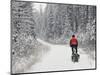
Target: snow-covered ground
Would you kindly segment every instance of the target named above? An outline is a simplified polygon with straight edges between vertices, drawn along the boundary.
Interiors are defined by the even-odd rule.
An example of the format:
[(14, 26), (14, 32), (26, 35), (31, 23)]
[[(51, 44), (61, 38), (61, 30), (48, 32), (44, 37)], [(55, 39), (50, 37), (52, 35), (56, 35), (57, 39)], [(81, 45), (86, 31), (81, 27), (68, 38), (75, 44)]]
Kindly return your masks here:
[(71, 60), (71, 48), (69, 46), (65, 45), (53, 45), (44, 41), (40, 39), (37, 39), (38, 41), (39, 42), (50, 47), (50, 51), (46, 54), (44, 55), (41, 61), (33, 65), (32, 66), (31, 68), (26, 71), (27, 72), (37, 72), (52, 71), (67, 70), (83, 69), (85, 69), (95, 68), (95, 60), (91, 59), (88, 54), (87, 54), (83, 51), (81, 50), (83, 49), (78, 49), (80, 56), (79, 62), (77, 63), (73, 63)]

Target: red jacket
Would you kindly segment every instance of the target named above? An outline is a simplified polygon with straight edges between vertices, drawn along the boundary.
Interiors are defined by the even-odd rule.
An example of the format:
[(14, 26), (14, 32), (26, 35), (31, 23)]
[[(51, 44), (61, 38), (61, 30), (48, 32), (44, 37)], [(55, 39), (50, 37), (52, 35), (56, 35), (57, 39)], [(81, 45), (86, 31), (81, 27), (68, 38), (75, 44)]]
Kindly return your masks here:
[(70, 46), (73, 45), (78, 45), (78, 42), (76, 38), (74, 37), (72, 37), (70, 41)]

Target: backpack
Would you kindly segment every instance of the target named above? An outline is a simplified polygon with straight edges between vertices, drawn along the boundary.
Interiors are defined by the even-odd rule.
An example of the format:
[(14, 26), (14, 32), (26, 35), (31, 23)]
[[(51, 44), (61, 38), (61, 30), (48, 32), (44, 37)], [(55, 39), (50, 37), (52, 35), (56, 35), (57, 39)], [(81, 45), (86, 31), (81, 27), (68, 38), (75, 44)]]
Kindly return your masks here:
[(70, 45), (77, 45), (78, 43), (76, 38), (72, 38), (70, 41)]

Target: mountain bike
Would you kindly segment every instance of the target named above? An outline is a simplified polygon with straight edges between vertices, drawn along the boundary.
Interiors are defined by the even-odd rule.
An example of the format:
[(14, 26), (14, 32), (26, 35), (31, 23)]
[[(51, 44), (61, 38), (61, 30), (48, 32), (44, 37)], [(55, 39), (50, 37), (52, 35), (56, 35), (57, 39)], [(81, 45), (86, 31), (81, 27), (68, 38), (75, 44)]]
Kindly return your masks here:
[(74, 53), (72, 53), (71, 60), (72, 58), (72, 62), (75, 62), (73, 63), (78, 62), (79, 62), (80, 55), (77, 53), (76, 54), (76, 49), (74, 47)]

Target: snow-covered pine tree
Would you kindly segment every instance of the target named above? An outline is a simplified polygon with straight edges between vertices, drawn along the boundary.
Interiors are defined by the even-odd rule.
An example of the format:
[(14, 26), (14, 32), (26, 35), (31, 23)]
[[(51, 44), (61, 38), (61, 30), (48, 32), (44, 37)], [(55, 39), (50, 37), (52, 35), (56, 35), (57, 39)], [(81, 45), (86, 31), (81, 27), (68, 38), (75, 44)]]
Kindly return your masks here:
[[(13, 72), (15, 72), (23, 68), (20, 68), (19, 68), (18, 64), (22, 62), (20, 61), (24, 62), (21, 60), (25, 59), (23, 60), (27, 61), (26, 58), (30, 56), (33, 52), (34, 51), (35, 53), (35, 50), (31, 50), (36, 47), (34, 46), (37, 45), (35, 39), (35, 33), (34, 29), (35, 23), (34, 18), (32, 13), (32, 9), (31, 2), (22, 2), (14, 0), (12, 0), (11, 11), (11, 19), (12, 35), (12, 39), (11, 37), (12, 41), (12, 63), (14, 70), (13, 68)], [(24, 64), (25, 63), (21, 64), (24, 65)], [(34, 40), (34, 44), (33, 42)]]
[(45, 14), (46, 14), (45, 20), (46, 20), (45, 26), (46, 30), (45, 35), (46, 33), (46, 39), (49, 39), (47, 40), (52, 39), (53, 41), (54, 37), (54, 23), (55, 25), (54, 21), (55, 22), (54, 18), (54, 14), (53, 5), (49, 5), (49, 3), (46, 8)]
[[(12, 22), (14, 27), (13, 31), (15, 29), (17, 29), (16, 32), (19, 33), (26, 33), (28, 35), (33, 35), (35, 38), (34, 25), (35, 25), (35, 21), (33, 20), (32, 7), (30, 2), (22, 2), (12, 1)], [(15, 28), (15, 27), (16, 27), (17, 28)]]

